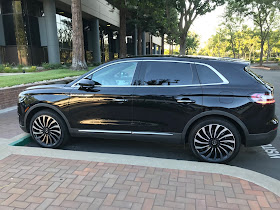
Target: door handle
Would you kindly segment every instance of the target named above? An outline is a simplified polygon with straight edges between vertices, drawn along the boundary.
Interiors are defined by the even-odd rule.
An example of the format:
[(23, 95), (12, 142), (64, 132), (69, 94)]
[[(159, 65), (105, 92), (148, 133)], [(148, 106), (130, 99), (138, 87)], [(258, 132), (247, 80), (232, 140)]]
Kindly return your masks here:
[(195, 101), (190, 99), (186, 99), (182, 98), (184, 99), (177, 99), (177, 102), (180, 103), (195, 103)]
[(127, 102), (129, 100), (125, 99), (116, 98), (112, 100), (115, 102)]

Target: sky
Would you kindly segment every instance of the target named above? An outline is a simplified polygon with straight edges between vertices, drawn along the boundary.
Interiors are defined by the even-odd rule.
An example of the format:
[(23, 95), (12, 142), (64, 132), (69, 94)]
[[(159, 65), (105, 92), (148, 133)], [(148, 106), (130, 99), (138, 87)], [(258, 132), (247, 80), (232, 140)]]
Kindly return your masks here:
[(190, 31), (193, 31), (200, 36), (200, 47), (203, 48), (206, 44), (207, 40), (213, 35), (215, 34), (216, 30), (221, 22), (222, 24), (223, 19), (221, 16), (223, 15), (225, 8), (225, 6), (222, 6), (215, 9), (215, 10), (202, 16), (199, 16), (194, 22), (190, 29)]

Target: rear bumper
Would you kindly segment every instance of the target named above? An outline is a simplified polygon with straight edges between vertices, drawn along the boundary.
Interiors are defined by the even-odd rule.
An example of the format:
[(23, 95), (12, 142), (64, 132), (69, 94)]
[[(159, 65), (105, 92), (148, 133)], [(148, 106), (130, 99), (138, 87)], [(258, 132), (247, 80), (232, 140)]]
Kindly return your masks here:
[(255, 134), (249, 134), (247, 137), (245, 146), (248, 147), (259, 146), (269, 144), (274, 140), (277, 134), (277, 129), (275, 130), (273, 130), (267, 133)]

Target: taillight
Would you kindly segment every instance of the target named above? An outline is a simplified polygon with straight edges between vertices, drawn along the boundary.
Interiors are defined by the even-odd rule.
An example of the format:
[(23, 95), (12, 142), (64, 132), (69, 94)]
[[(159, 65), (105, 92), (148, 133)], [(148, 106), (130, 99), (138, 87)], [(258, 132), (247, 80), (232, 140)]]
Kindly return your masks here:
[(252, 95), (251, 94), (251, 99), (255, 102), (261, 104), (270, 104), (275, 103), (275, 100), (272, 94), (270, 93), (264, 93), (266, 94), (260, 93), (256, 93)]

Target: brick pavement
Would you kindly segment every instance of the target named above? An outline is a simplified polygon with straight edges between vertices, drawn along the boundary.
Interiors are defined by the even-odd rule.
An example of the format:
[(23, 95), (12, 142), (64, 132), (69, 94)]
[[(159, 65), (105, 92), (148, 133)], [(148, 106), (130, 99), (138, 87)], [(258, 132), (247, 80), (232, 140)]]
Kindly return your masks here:
[(107, 210), (114, 209), (207, 209), (211, 210), (218, 209), (280, 209), (280, 198), (267, 190), (250, 182), (240, 179), (228, 176), (211, 173), (207, 173), (138, 166), (105, 163), (29, 156), (11, 155), (0, 161), (0, 209), (105, 209)]

